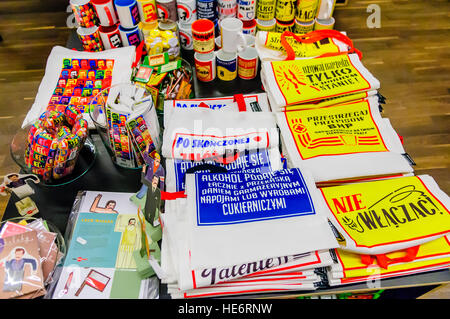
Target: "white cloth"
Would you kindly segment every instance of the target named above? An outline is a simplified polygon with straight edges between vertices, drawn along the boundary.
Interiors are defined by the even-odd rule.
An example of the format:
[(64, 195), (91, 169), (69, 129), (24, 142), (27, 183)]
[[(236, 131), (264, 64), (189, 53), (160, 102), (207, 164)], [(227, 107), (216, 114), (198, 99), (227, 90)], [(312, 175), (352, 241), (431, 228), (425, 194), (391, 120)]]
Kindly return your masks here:
[[(31, 108), (27, 114), (22, 124), (22, 128), (28, 127), (46, 110), (54, 91), (57, 86), (58, 81), (63, 65), (63, 59), (114, 59), (114, 64), (111, 85), (122, 83), (129, 83), (132, 75), (132, 64), (135, 58), (135, 53), (136, 47), (132, 46), (107, 50), (99, 52), (94, 52), (76, 51), (59, 46), (54, 46), (48, 58), (44, 76), (39, 87), (35, 100)], [(88, 122), (90, 127), (94, 127), (89, 115), (84, 113), (84, 117)]]
[[(267, 174), (257, 174), (245, 176), (249, 181), (241, 183), (235, 181), (241, 173), (215, 174), (188, 174), (186, 179), (187, 207), (191, 232), (191, 264), (193, 268), (230, 266), (278, 256), (291, 255), (337, 247), (337, 242), (325, 217), (322, 210), (315, 205), (318, 196), (318, 192), (312, 179), (307, 173), (294, 170), (282, 170)], [(211, 191), (211, 187), (205, 186), (205, 179), (213, 179), (219, 178), (230, 178), (224, 184), (238, 188), (236, 192), (230, 193), (231, 201), (239, 200), (241, 212), (237, 210), (235, 205), (228, 201), (229, 197), (219, 197), (211, 204), (205, 201), (215, 198), (202, 196)], [(273, 187), (265, 193), (256, 188), (251, 189), (247, 192), (239, 192), (246, 185), (255, 185), (253, 180), (261, 177), (265, 176), (261, 184), (268, 188)], [(294, 188), (301, 193), (287, 195), (284, 191), (280, 194), (283, 187), (288, 191)], [(254, 204), (265, 205), (255, 208), (245, 209)], [(244, 194), (247, 200), (239, 199), (237, 194)], [(295, 201), (295, 205), (284, 201), (291, 199)], [(280, 200), (280, 204), (274, 204), (272, 200)], [(254, 196), (258, 193), (261, 197), (256, 200)], [(218, 186), (208, 181), (208, 186)], [(211, 215), (214, 210), (217, 215)], [(275, 186), (278, 190), (275, 195)], [(240, 213), (247, 211), (244, 215)]]
[(379, 92), (376, 90), (371, 90), (373, 91), (362, 92), (343, 95), (319, 101), (316, 101), (312, 103), (306, 103), (302, 104), (285, 106), (278, 110), (274, 109), (273, 112), (286, 111), (316, 108), (329, 106), (333, 105), (346, 103), (354, 101), (363, 100), (376, 95)]
[(239, 153), (239, 157), (234, 161), (228, 164), (223, 164), (212, 159), (206, 159), (202, 161), (187, 161), (179, 159), (172, 159), (170, 158), (166, 160), (166, 191), (171, 192), (177, 192), (185, 189), (185, 174), (188, 169), (195, 166), (203, 164), (210, 164), (226, 168), (229, 171), (236, 171), (249, 170), (263, 172), (274, 171), (282, 168), (281, 155), (278, 148), (272, 148), (256, 151), (252, 151)]
[[(177, 289), (184, 291), (195, 288), (210, 286), (219, 282), (226, 282), (245, 277), (282, 274), (286, 274), (294, 272), (305, 271), (312, 268), (325, 267), (333, 263), (329, 250), (309, 252), (292, 256), (283, 256), (277, 257), (272, 260), (262, 260), (263, 270), (259, 270), (262, 261), (258, 259), (257, 266), (253, 264), (249, 267), (240, 264), (229, 267), (198, 268), (194, 269), (190, 264), (189, 252), (190, 250), (189, 233), (190, 231), (187, 224), (186, 199), (177, 199), (166, 202), (166, 212), (162, 215), (163, 221), (163, 235), (161, 251), (161, 266), (167, 276), (161, 282), (176, 285)], [(241, 268), (241, 272), (236, 271)]]
[[(348, 154), (329, 155), (330, 146), (323, 147), (323, 153), (318, 153), (312, 157), (304, 159), (294, 138), (295, 132), (290, 128), (285, 113), (276, 113), (277, 122), (281, 132), (283, 151), (293, 166), (308, 170), (312, 173), (316, 183), (327, 181), (364, 177), (413, 173), (413, 169), (407, 160), (402, 154), (405, 152), (400, 139), (388, 120), (381, 117), (378, 107), (378, 101), (376, 97), (372, 97), (359, 103), (362, 107), (357, 110), (366, 111), (368, 105), (371, 118), (361, 127), (357, 127), (358, 131), (351, 128), (342, 130), (344, 135), (338, 134), (338, 130), (327, 128), (328, 132), (322, 136), (331, 136), (342, 139), (342, 143), (347, 144), (342, 136), (349, 136), (354, 140), (358, 140), (352, 147), (348, 147)], [(360, 146), (359, 138), (367, 136), (362, 129), (368, 132), (374, 132), (377, 127), (381, 141), (385, 146), (385, 151), (378, 151), (364, 152)], [(347, 115), (347, 105), (356, 105), (352, 102), (348, 104), (341, 104), (324, 108), (314, 109), (314, 116), (328, 116), (331, 109), (336, 110), (338, 115)], [(306, 110), (298, 110), (295, 117), (302, 123), (308, 122), (311, 117), (312, 111)], [(322, 126), (318, 129), (326, 128), (328, 126)]]
[(274, 115), (270, 112), (216, 112), (210, 109), (204, 108), (187, 109), (179, 110), (171, 116), (170, 122), (164, 132), (162, 150), (162, 155), (166, 158), (175, 158), (189, 160), (199, 160), (216, 156), (221, 156), (230, 151), (236, 151), (277, 148), (279, 142), (279, 138)]
[(348, 278), (334, 278), (332, 274), (329, 270), (327, 267), (327, 272), (328, 282), (330, 286), (336, 286), (348, 284), (353, 284), (363, 282), (373, 282), (382, 279), (403, 276), (411, 275), (421, 273), (435, 271), (443, 269), (447, 269), (450, 267), (450, 263), (446, 263), (442, 265), (424, 267), (420, 268), (411, 270), (402, 271), (391, 273), (379, 274), (375, 272), (374, 274), (368, 276)]
[(303, 290), (315, 290), (316, 288), (313, 281), (299, 281), (295, 283), (276, 284), (278, 285), (272, 284), (248, 285), (216, 287), (209, 288), (209, 287), (197, 289), (185, 292), (181, 292), (171, 291), (171, 296), (173, 299), (188, 298), (197, 298), (216, 297), (254, 294), (284, 292)]
[[(179, 100), (170, 100), (164, 101), (164, 127), (167, 127), (173, 112), (175, 112), (179, 109), (184, 109), (197, 108), (199, 104), (203, 102), (211, 109), (217, 111), (226, 111), (239, 112), (238, 104), (235, 101), (235, 96), (224, 96), (226, 97), (206, 98)], [(243, 96), (247, 112), (271, 112), (266, 92), (264, 93), (256, 93), (254, 94), (244, 94)]]

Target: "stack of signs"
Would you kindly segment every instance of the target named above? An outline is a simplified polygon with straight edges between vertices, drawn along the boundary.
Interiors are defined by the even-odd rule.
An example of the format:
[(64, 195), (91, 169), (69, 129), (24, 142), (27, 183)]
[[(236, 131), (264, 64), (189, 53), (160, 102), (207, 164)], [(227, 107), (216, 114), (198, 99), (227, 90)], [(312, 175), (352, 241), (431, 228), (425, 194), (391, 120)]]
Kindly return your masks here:
[(161, 228), (152, 226), (144, 220), (143, 224), (136, 208), (129, 199), (132, 193), (99, 192), (87, 191), (80, 195), (69, 218), (66, 237), (69, 238), (67, 255), (60, 272), (59, 280), (53, 285), (51, 299), (150, 299), (157, 298), (159, 294), (159, 283), (151, 266), (148, 275), (153, 277), (143, 279), (138, 270), (139, 265), (133, 255), (142, 248), (143, 237), (144, 235), (148, 244), (151, 257), (160, 261), (160, 249), (157, 242), (161, 239)]
[(402, 177), (375, 181), (320, 188), (328, 213), (328, 218), (335, 228), (340, 246), (335, 252), (335, 262), (328, 271), (330, 285), (344, 284), (404, 275), (446, 268), (450, 266), (450, 248), (448, 238), (450, 231), (450, 198), (441, 190), (432, 177), (425, 175)]
[(153, 154), (161, 147), (160, 138), (160, 129), (158, 120), (152, 98), (143, 87), (130, 85), (111, 88), (105, 108), (106, 119), (110, 141), (111, 150), (113, 150), (115, 162), (121, 166), (132, 168), (140, 166), (144, 164), (144, 153), (148, 146), (148, 154)]
[(132, 46), (99, 52), (81, 52), (72, 50), (58, 46), (55, 46), (52, 50), (48, 58), (44, 77), (41, 83), (33, 105), (23, 121), (22, 128), (27, 127), (36, 121), (45, 111), (58, 109), (68, 106), (75, 109), (80, 113), (84, 113), (84, 117), (89, 123), (93, 128), (89, 114), (91, 102), (95, 96), (103, 90), (113, 85), (120, 83), (129, 83), (132, 71), (132, 64), (134, 60), (136, 47)]
[(186, 197), (166, 202), (166, 212), (163, 216), (163, 237), (161, 259), (161, 265), (165, 275), (161, 281), (168, 284), (168, 291), (173, 298), (187, 298), (206, 297), (300, 290), (314, 290), (322, 279), (315, 272), (315, 268), (330, 266), (332, 262), (329, 249), (337, 248), (338, 244), (318, 199), (319, 194), (312, 178), (296, 169), (286, 170), (265, 173), (256, 173), (245, 171), (226, 173), (202, 173), (188, 174), (186, 178)]
[(197, 108), (200, 104), (204, 106), (205, 105), (213, 110), (221, 111), (244, 112), (270, 112), (270, 108), (266, 93), (258, 93), (254, 94), (237, 94), (233, 96), (230, 96), (214, 98), (190, 99), (186, 100), (169, 100), (164, 102), (164, 127), (166, 127), (170, 119), (172, 112), (181, 109)]
[(312, 104), (331, 103), (335, 104), (345, 101), (360, 99), (375, 94), (380, 86), (379, 82), (362, 64), (357, 54), (342, 54), (342, 55), (309, 59), (283, 61), (263, 62), (261, 74), (262, 83), (268, 95), (271, 107), (273, 112), (303, 108), (310, 108)]
[(37, 219), (29, 224), (16, 223), (8, 221), (3, 225), (0, 234), (0, 288), (1, 286), (0, 295), (1, 299), (8, 298), (12, 298), (29, 299), (41, 296), (46, 293), (45, 285), (53, 280), (52, 276), (55, 266), (62, 255), (58, 248), (56, 241), (57, 234), (49, 231), (44, 223), (41, 219)]
[(413, 173), (413, 169), (406, 157), (400, 138), (391, 125), (388, 119), (381, 117), (378, 100), (375, 96), (367, 99), (318, 108), (295, 110), (276, 113), (277, 123), (281, 130), (283, 153), (291, 166), (306, 169), (312, 173), (317, 184), (322, 186), (344, 182), (404, 175)]
[(199, 165), (210, 165), (224, 168), (230, 171), (246, 170), (267, 171), (277, 170), (282, 167), (281, 156), (278, 148), (279, 144), (279, 137), (273, 113), (269, 112), (218, 112), (209, 108), (182, 108), (172, 111), (170, 121), (164, 131), (162, 154), (166, 161), (166, 190), (171, 192), (184, 190), (185, 174), (187, 170)]

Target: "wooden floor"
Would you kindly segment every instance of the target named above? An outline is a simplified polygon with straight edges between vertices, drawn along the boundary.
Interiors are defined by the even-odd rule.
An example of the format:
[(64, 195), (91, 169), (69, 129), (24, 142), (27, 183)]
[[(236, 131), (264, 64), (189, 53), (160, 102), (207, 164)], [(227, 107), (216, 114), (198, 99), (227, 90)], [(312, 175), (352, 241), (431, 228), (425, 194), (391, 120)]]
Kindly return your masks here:
[[(450, 29), (450, 2), (446, 0), (411, 1), (403, 0), (349, 0), (347, 5), (336, 9), (334, 15), (336, 19), (336, 29), (346, 32), (354, 40), (355, 46), (363, 52), (363, 63), (381, 82), (381, 93), (388, 99), (383, 116), (389, 118), (397, 132), (404, 137), (404, 147), (417, 164), (415, 168), (417, 174), (428, 174), (434, 177), (442, 189), (448, 194), (450, 193)], [(0, 5), (0, 35), (4, 38), (0, 45), (0, 182), (5, 174), (18, 170), (9, 153), (9, 144), (32, 104), (44, 71), (46, 60), (53, 46), (66, 44), (69, 30), (66, 26), (68, 0), (1, 0)], [(380, 6), (381, 27), (372, 29), (367, 28), (367, 7), (372, 3)], [(0, 198), (0, 218), (3, 211), (2, 206), (7, 198)]]

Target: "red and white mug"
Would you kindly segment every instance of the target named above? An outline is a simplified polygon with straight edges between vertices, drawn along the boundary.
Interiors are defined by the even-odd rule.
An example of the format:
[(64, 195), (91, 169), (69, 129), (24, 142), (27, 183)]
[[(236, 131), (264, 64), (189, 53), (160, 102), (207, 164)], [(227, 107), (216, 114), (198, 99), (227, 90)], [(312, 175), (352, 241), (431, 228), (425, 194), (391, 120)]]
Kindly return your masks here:
[(118, 23), (118, 19), (117, 14), (116, 14), (114, 5), (113, 0), (91, 0), (91, 2), (97, 14), (99, 21), (100, 26), (106, 26), (104, 27), (112, 26)]
[(204, 54), (196, 52), (194, 55), (196, 75), (198, 80), (204, 82), (209, 82), (214, 80), (216, 76), (216, 56), (214, 52)]
[(214, 24), (211, 20), (205, 19), (199, 19), (192, 23), (191, 27), (193, 40), (193, 48), (195, 52), (204, 53), (209, 53), (214, 51), (215, 45), (215, 35), (214, 28), (215, 28)]
[(238, 74), (239, 78), (246, 80), (254, 79), (257, 75), (259, 64), (258, 55), (257, 50), (253, 47), (246, 47), (244, 50), (238, 53)]
[(243, 26), (242, 30), (243, 34), (247, 34), (254, 35), (256, 34), (256, 28), (257, 24), (256, 19), (252, 19), (254, 20), (247, 20), (243, 21)]

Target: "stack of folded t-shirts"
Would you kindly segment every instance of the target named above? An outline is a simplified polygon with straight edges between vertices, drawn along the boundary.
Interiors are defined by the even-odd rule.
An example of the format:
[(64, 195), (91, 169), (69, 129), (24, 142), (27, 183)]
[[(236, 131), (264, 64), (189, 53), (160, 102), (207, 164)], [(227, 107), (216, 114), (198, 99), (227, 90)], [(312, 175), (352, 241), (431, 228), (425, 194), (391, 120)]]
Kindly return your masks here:
[(379, 103), (377, 97), (371, 97), (367, 99), (318, 108), (287, 111), (275, 113), (281, 134), (282, 153), (286, 157), (289, 167), (297, 167), (311, 172), (318, 186), (326, 186), (346, 182), (351, 182), (390, 177), (397, 177), (412, 174), (413, 169), (408, 159), (404, 156), (405, 152), (400, 138), (387, 118), (382, 118), (379, 109)]
[(232, 96), (217, 97), (211, 98), (188, 99), (180, 100), (168, 100), (164, 102), (164, 127), (167, 127), (171, 117), (172, 113), (180, 109), (190, 109), (200, 107), (206, 107), (212, 110), (219, 111), (244, 112), (271, 112), (268, 99), (266, 93), (255, 93), (253, 94), (236, 94)]
[(418, 246), (415, 258), (407, 258), (407, 252), (393, 252), (385, 255), (390, 259), (390, 263), (385, 267), (380, 266), (379, 262), (374, 257), (362, 259), (360, 254), (350, 252), (340, 249), (336, 249), (333, 253), (333, 257), (335, 261), (327, 270), (328, 282), (330, 286), (334, 286), (364, 282), (375, 282), (382, 279), (421, 273), (450, 268), (450, 241), (448, 235), (434, 240)]
[(401, 177), (376, 181), (321, 188), (322, 198), (327, 209), (329, 219), (334, 228), (340, 246), (334, 253), (335, 263), (328, 268), (328, 280), (330, 285), (337, 285), (374, 280), (442, 269), (450, 267), (450, 245), (448, 237), (450, 233), (450, 197), (442, 191), (432, 177), (427, 175)]
[(366, 69), (360, 60), (358, 55), (353, 53), (319, 58), (282, 61), (268, 61), (262, 63), (261, 78), (264, 88), (268, 95), (272, 111), (276, 112), (288, 110), (326, 106), (365, 98), (376, 95), (381, 83)]
[(207, 108), (178, 109), (174, 110), (164, 131), (162, 153), (166, 160), (166, 191), (175, 192), (184, 190), (185, 173), (197, 165), (206, 165), (222, 167), (228, 171), (249, 170), (256, 172), (264, 172), (282, 169), (281, 156), (279, 150), (279, 136), (274, 115), (270, 112), (220, 112)]
[(220, 173), (199, 172), (186, 175), (186, 197), (166, 202), (166, 209), (163, 218), (163, 234), (161, 264), (164, 274), (162, 282), (168, 284), (168, 291), (173, 298), (188, 298), (248, 294), (271, 292), (286, 292), (296, 290), (314, 290), (321, 279), (315, 272), (316, 268), (330, 266), (332, 262), (330, 250), (338, 247), (338, 243), (324, 213), (324, 207), (320, 201), (320, 194), (311, 176), (297, 169), (285, 169), (267, 173), (255, 173), (247, 171)]

